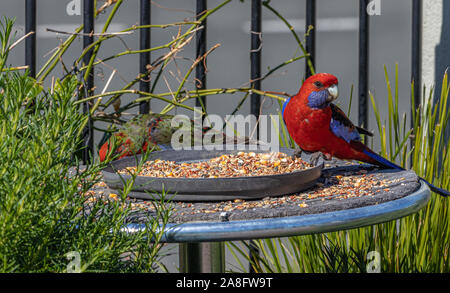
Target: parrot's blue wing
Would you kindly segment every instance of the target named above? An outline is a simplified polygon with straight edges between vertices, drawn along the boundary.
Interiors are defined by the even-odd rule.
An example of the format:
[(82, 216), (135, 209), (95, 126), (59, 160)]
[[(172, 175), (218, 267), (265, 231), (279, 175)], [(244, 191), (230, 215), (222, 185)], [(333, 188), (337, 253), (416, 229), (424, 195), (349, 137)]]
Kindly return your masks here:
[(345, 140), (348, 144), (351, 141), (361, 141), (360, 135), (357, 129), (347, 116), (344, 113), (340, 108), (333, 104), (329, 104), (332, 111), (332, 118), (330, 122), (330, 129), (334, 135)]

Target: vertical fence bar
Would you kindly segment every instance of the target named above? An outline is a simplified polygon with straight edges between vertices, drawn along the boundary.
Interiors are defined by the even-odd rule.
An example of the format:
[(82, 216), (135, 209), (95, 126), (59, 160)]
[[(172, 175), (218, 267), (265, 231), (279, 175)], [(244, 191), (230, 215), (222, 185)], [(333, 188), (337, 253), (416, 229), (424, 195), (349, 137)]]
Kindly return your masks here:
[(412, 49), (411, 72), (411, 81), (414, 82), (414, 98), (415, 106), (418, 107), (421, 102), (421, 59), (422, 51), (421, 47), (422, 31), (422, 0), (413, 0), (412, 3)]
[[(251, 65), (251, 87), (260, 90), (261, 88), (261, 62), (262, 40), (262, 4), (260, 0), (252, 0), (251, 5), (251, 49), (250, 53)], [(255, 116), (258, 121), (261, 105), (261, 96), (252, 92), (250, 103), (250, 114)], [(254, 263), (259, 253), (257, 246), (253, 240), (250, 240), (249, 246), (250, 248), (250, 258)], [(253, 267), (250, 262), (249, 267), (249, 273), (255, 273)], [(256, 137), (259, 138), (259, 126), (257, 126)]]
[(25, 35), (31, 32), (35, 33), (26, 38), (25, 43), (25, 63), (29, 69), (29, 74), (31, 77), (35, 77), (36, 71), (36, 0), (26, 0), (25, 5)]
[[(261, 88), (261, 83), (260, 79), (261, 75), (261, 61), (262, 41), (261, 20), (262, 22), (261, 0), (252, 0), (251, 5), (251, 49), (250, 53), (251, 65), (251, 87), (260, 90)], [(250, 109), (251, 114), (256, 116), (258, 120), (260, 110), (261, 102), (260, 95), (253, 93), (251, 95), (251, 104)]]
[[(415, 111), (420, 106), (421, 102), (422, 91), (421, 86), (422, 80), (421, 76), (422, 50), (422, 0), (412, 0), (412, 37), (411, 58), (411, 82), (413, 82), (414, 102), (415, 108), (411, 107), (411, 112)], [(410, 141), (410, 145), (411, 149), (415, 146), (415, 142), (413, 137)], [(411, 154), (410, 159), (410, 165), (412, 168), (413, 162), (413, 154)], [(413, 115), (411, 115), (411, 127), (415, 126), (414, 125)], [(420, 117), (416, 118), (420, 120)]]
[(360, 0), (359, 15), (359, 80), (358, 95), (359, 99), (358, 110), (359, 108), (358, 117), (358, 122), (359, 126), (366, 128), (368, 127), (368, 94), (369, 72), (369, 16), (366, 9), (370, 0)]
[[(180, 244), (180, 267), (182, 272), (222, 273), (225, 272), (225, 247), (223, 242), (207, 243), (194, 243)], [(207, 21), (205, 18), (200, 25), (204, 28), (196, 32), (196, 58), (203, 56), (207, 50)], [(204, 61), (199, 63), (196, 67), (196, 80), (195, 84), (197, 89), (206, 89), (207, 84), (206, 71), (206, 58)], [(196, 10), (197, 20), (204, 15), (207, 9), (207, 0), (196, 0)], [(203, 107), (206, 111), (206, 97), (200, 97), (196, 99), (196, 107)]]
[[(315, 64), (316, 42), (316, 0), (306, 0), (306, 13), (305, 32), (310, 32), (306, 37), (306, 45), (305, 49), (310, 55), (309, 59), (310, 59), (313, 66), (315, 69)], [(307, 78), (312, 75), (311, 69), (306, 62), (305, 64), (305, 77)], [(313, 29), (309, 30), (312, 25)]]
[[(196, 58), (203, 56), (206, 52), (207, 42), (206, 38), (207, 34), (207, 21), (205, 18), (200, 25), (203, 26), (203, 29), (196, 31)], [(196, 82), (195, 82), (197, 89), (206, 89), (206, 70), (205, 66), (206, 62), (205, 58), (204, 62), (200, 62), (196, 67)], [(197, 0), (196, 5), (196, 14), (198, 19), (206, 12), (207, 8), (207, 0)], [(196, 107), (206, 107), (206, 97), (200, 97), (196, 99)]]
[[(151, 9), (150, 0), (140, 0), (140, 25), (149, 25), (151, 21)], [(140, 31), (140, 50), (144, 50), (150, 48), (151, 38), (151, 32), (150, 28), (141, 28)], [(150, 63), (150, 52), (141, 52), (140, 55), (140, 74), (144, 74), (148, 71), (147, 67)], [(147, 76), (140, 80), (139, 86), (140, 91), (146, 92), (150, 92), (150, 76)], [(140, 103), (139, 108), (139, 113), (142, 114), (149, 113), (150, 109), (150, 101), (145, 101)]]
[[(83, 23), (84, 27), (83, 44), (84, 49), (94, 42), (93, 32), (94, 34), (94, 0), (84, 0), (83, 5)], [(83, 139), (85, 148), (83, 152), (82, 160), (86, 164), (90, 162), (93, 154), (94, 145), (93, 126), (93, 122), (90, 118), (85, 130), (84, 129)], [(93, 94), (94, 82), (94, 68), (92, 68), (90, 73), (85, 81), (85, 88), (84, 93), (88, 95)], [(92, 55), (92, 48), (83, 58), (84, 65), (88, 65)], [(89, 113), (90, 109), (90, 102), (83, 103), (83, 113)]]

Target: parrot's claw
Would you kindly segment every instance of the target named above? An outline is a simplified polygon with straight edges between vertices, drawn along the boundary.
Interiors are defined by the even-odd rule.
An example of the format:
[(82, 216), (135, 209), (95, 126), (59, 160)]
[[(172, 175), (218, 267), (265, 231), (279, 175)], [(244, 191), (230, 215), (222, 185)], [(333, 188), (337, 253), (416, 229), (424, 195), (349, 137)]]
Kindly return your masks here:
[(293, 155), (292, 156), (292, 157), (295, 161), (296, 158), (301, 158), (301, 156), (303, 152), (304, 151), (300, 148), (298, 146), (295, 150)]
[(320, 158), (324, 158), (324, 157), (323, 153), (319, 152), (315, 152), (311, 154), (310, 159), (310, 163), (315, 166), (316, 166)]
[(324, 160), (330, 161), (332, 159), (332, 155), (330, 154), (325, 154), (321, 152), (315, 152), (311, 154), (310, 159), (310, 163), (316, 166), (320, 158), (322, 158)]

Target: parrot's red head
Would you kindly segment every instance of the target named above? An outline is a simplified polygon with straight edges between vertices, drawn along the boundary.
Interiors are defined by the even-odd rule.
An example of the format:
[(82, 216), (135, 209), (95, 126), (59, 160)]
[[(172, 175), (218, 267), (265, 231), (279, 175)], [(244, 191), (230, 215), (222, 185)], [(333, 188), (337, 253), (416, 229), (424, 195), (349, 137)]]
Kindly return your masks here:
[(323, 108), (329, 105), (329, 103), (336, 99), (338, 96), (338, 79), (334, 75), (326, 73), (318, 73), (306, 79), (299, 91), (297, 95), (301, 99), (311, 108)]
[(287, 99), (284, 103), (282, 108), (282, 112), (283, 118), (285, 115), (285, 111), (290, 101), (295, 100), (294, 104), (298, 106), (313, 109), (322, 109), (328, 106), (333, 100), (337, 99), (338, 95), (338, 80), (334, 75), (326, 73), (318, 73), (306, 79), (302, 85), (299, 91), (296, 95), (291, 98)]
[(329, 87), (334, 85), (338, 86), (338, 81), (337, 77), (331, 74), (327, 73), (318, 73), (316, 74), (311, 76), (305, 80), (300, 90), (300, 91), (304, 89), (308, 89), (312, 91), (318, 91)]

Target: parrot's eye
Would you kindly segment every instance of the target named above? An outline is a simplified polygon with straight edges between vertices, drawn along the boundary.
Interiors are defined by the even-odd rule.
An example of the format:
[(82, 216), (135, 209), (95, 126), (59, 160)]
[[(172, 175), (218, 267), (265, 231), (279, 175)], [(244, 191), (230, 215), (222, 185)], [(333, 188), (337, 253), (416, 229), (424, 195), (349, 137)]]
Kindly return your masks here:
[(323, 87), (323, 85), (320, 81), (316, 81), (315, 80), (314, 85), (319, 88)]

